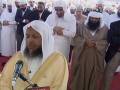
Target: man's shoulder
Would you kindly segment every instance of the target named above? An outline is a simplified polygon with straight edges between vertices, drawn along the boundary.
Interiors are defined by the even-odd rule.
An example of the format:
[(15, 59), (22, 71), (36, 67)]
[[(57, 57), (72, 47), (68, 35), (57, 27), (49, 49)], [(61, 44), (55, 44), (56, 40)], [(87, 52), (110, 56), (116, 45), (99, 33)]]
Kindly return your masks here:
[(62, 53), (58, 52), (53, 52), (50, 56), (51, 57), (60, 58), (67, 59), (65, 57)]
[(110, 28), (113, 27), (120, 27), (120, 20), (113, 22), (110, 24)]
[(117, 21), (113, 22), (112, 21), (111, 25), (120, 25), (120, 20)]
[(13, 55), (17, 56), (22, 55), (22, 52), (20, 51), (17, 52)]
[[(42, 67), (44, 69), (52, 70), (55, 69), (56, 71), (59, 67), (60, 69), (61, 67), (64, 68), (68, 67), (67, 66), (67, 61), (63, 55), (59, 53), (55, 52), (53, 53), (43, 62)], [(56, 67), (57, 67), (57, 69), (56, 70)]]
[(45, 9), (44, 12), (45, 13), (51, 14), (51, 12), (49, 10)]
[(22, 11), (19, 7), (17, 10), (17, 13), (22, 12)]
[(52, 18), (55, 17), (55, 14), (51, 13), (48, 17), (48, 18)]
[(12, 56), (8, 61), (6, 65), (7, 67), (11, 67), (11, 66), (15, 65), (15, 63), (19, 60), (23, 60), (23, 56), (21, 52), (18, 52)]
[(48, 63), (49, 61), (52, 62), (57, 63), (57, 62), (61, 63), (59, 62), (66, 62), (67, 61), (64, 55), (58, 52), (53, 52), (47, 59)]
[(19, 51), (20, 52), (16, 52), (10, 59), (14, 59), (14, 58), (18, 59), (23, 57), (23, 54)]

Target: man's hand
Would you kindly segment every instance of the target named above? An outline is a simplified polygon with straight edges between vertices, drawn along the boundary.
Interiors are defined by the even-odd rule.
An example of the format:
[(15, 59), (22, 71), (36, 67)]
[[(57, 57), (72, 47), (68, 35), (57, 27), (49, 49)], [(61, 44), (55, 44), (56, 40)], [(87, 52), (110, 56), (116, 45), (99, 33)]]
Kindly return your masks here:
[(95, 47), (96, 46), (96, 42), (94, 40), (86, 39), (86, 45), (91, 48), (91, 47)]
[(9, 21), (3, 21), (3, 26), (5, 26), (9, 25)]
[(57, 35), (59, 35), (63, 36), (63, 30), (57, 30)]
[(29, 20), (28, 19), (24, 19), (23, 22), (24, 23), (29, 23)]
[(57, 26), (56, 25), (53, 29), (54, 34), (61, 35), (63, 35), (63, 32), (64, 28)]

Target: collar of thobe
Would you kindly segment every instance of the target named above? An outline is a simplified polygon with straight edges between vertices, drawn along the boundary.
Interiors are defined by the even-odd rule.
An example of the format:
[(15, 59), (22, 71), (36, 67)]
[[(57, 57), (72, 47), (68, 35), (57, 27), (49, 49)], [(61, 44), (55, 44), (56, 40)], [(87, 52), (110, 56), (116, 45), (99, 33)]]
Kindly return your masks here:
[(93, 31), (90, 30), (91, 35), (94, 36), (96, 34), (97, 30)]
[(42, 64), (42, 58), (38, 57), (36, 58), (27, 60), (29, 69), (29, 76), (31, 79), (38, 70)]

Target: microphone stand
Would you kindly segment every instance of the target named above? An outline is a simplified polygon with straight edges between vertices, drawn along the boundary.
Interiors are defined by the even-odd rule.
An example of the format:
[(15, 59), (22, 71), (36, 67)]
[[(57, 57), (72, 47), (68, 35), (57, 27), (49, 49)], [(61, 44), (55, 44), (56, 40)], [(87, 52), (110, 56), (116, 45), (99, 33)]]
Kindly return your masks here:
[(28, 83), (30, 85), (28, 86), (23, 90), (27, 90), (30, 86), (31, 87), (33, 88), (38, 87), (38, 85), (33, 83), (32, 82), (32, 81), (27, 78), (21, 73), (19, 73), (18, 77), (23, 80), (23, 81)]

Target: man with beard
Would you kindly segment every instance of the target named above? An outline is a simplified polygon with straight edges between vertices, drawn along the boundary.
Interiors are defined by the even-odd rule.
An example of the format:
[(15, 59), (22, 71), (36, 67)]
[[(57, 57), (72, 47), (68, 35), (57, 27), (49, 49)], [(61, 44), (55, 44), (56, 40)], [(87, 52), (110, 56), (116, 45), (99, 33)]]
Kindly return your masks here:
[[(14, 68), (17, 61), (21, 60), (23, 63), (23, 67), (21, 71), (21, 73), (23, 73), (25, 77), (29, 78), (32, 82), (36, 84), (40, 87), (47, 87), (51, 88), (48, 90), (67, 90), (68, 73), (68, 69), (67, 62), (65, 58), (62, 54), (55, 52), (53, 52), (54, 39), (52, 35), (51, 29), (48, 24), (47, 24), (42, 21), (36, 20), (28, 24), (24, 27), (24, 37), (22, 45), (21, 51), (19, 52), (11, 58), (4, 68), (3, 72), (1, 73), (0, 84), (0, 90), (12, 90), (12, 80), (15, 80), (12, 78), (14, 74)], [(26, 87), (30, 85), (28, 83), (21, 80), (22, 79), (18, 79), (14, 82), (13, 86), (14, 90), (25, 90)]]
[(31, 10), (27, 9), (27, 3), (25, 1), (21, 1), (20, 4), (20, 8), (18, 9), (17, 10), (15, 18), (15, 20), (17, 23), (17, 31), (16, 35), (17, 41), (17, 51), (19, 51), (21, 46), (22, 41), (24, 36), (23, 33), (23, 26), (24, 26), (28, 23), (29, 23), (31, 19), (30, 18)]
[(75, 5), (71, 5), (70, 8), (70, 13), (74, 15), (75, 15), (76, 10), (76, 6)]
[(15, 28), (16, 24), (15, 19), (15, 13), (11, 4), (8, 4), (7, 7), (3, 12), (0, 17), (0, 20), (2, 24), (1, 37), (1, 43), (0, 41), (1, 47), (1, 54), (4, 56), (12, 56), (16, 51), (16, 45), (15, 32)]
[(53, 27), (53, 33), (55, 41), (55, 45), (54, 50), (61, 52), (67, 59), (67, 60), (69, 59), (69, 55), (70, 49), (71, 39), (75, 36), (76, 30), (76, 23), (75, 16), (71, 14), (67, 11), (67, 7), (66, 3), (62, 0), (59, 0), (55, 2), (54, 5), (54, 9), (55, 11), (50, 15), (49, 16), (46, 21), (51, 27), (52, 29)]
[(72, 90), (97, 90), (98, 87), (97, 82), (99, 78), (100, 78), (103, 73), (104, 69), (104, 62), (105, 54), (107, 46), (107, 42), (106, 39), (108, 30), (105, 26), (102, 19), (102, 14), (98, 12), (90, 12), (88, 16), (86, 22), (85, 20), (85, 24), (81, 24), (80, 28), (79, 29), (78, 35), (75, 41), (75, 47), (73, 51), (72, 64), (72, 84), (71, 86)]
[(46, 21), (47, 17), (52, 13), (46, 9), (45, 10), (45, 6), (44, 2), (40, 1), (42, 2), (38, 2), (38, 5), (37, 10), (34, 10), (31, 17), (32, 17), (32, 20), (39, 20)]

